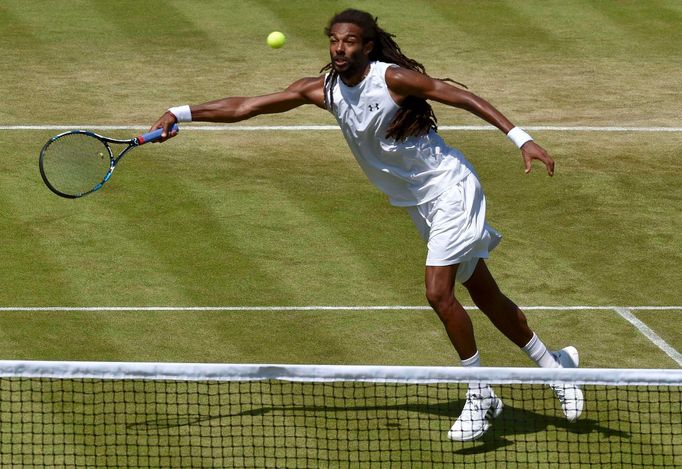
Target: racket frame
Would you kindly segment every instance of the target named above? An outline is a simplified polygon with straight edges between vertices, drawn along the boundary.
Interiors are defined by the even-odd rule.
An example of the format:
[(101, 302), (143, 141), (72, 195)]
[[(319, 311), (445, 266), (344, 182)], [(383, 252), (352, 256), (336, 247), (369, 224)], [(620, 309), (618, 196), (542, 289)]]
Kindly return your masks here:
[[(71, 199), (79, 198), (92, 193), (100, 189), (110, 178), (116, 166), (123, 157), (132, 149), (143, 144), (159, 139), (161, 136), (162, 128), (157, 130), (140, 135), (131, 139), (116, 139), (103, 136), (91, 131), (85, 130), (73, 130), (64, 132), (49, 139), (41, 149), (39, 159), (39, 167), (42, 180), (49, 189), (58, 196)], [(44, 169), (44, 161), (45, 155), (48, 149), (53, 143), (66, 136), (78, 134), (94, 138), (100, 141), (107, 150), (110, 163), (109, 168), (102, 181), (98, 183), (90, 190), (79, 194), (69, 194), (62, 192), (53, 186), (48, 179)], [(115, 158), (110, 144), (128, 145)], [(176, 132), (180, 129), (175, 124), (170, 132)]]

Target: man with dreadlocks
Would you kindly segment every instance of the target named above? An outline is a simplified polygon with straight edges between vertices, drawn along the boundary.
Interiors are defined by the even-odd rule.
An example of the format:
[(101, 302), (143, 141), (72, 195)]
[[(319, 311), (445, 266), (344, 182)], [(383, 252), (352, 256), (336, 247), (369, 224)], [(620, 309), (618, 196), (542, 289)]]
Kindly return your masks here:
[[(436, 119), (427, 99), (466, 110), (501, 130), (520, 148), (527, 174), (534, 159), (542, 162), (550, 176), (554, 173), (554, 161), (527, 133), (515, 126), (487, 101), (467, 91), (427, 75), (423, 66), (403, 54), (391, 35), (381, 29), (369, 13), (347, 9), (333, 17), (325, 31), (329, 39), (330, 63), (322, 69), (324, 75), (297, 80), (283, 91), (256, 97), (230, 97), (193, 106), (171, 107), (151, 128), (164, 130), (164, 137), (171, 137), (170, 130), (174, 122), (200, 121), (233, 123), (263, 114), (284, 112), (311, 103), (334, 114), (353, 154), (371, 182), (386, 194), (393, 205), (406, 207), (428, 247), (425, 277), (427, 299), (440, 318), (463, 366), (480, 366), (480, 360), (470, 316), (454, 296), (455, 281), (459, 281), (467, 288), (473, 301), (498, 329), (541, 367), (578, 367), (578, 351), (572, 346), (552, 353), (529, 327), (522, 311), (500, 291), (484, 260), (502, 237), (485, 222), (485, 198), (474, 169), (459, 151), (447, 145), (436, 131)], [(448, 433), (450, 439), (464, 441), (478, 439), (488, 430), (490, 419), (500, 414), (504, 405), (488, 385), (473, 382), (469, 386), (463, 411)], [(552, 386), (569, 421), (575, 421), (583, 411), (583, 396), (578, 386)]]

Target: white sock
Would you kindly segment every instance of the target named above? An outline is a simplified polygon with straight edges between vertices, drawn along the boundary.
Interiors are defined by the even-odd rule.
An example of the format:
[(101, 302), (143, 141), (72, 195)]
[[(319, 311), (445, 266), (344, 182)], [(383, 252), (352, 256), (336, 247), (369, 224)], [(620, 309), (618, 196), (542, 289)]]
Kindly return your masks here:
[[(470, 382), (468, 385), (468, 392), (484, 397), (490, 396), (492, 391), (489, 385), (476, 382)], [(476, 353), (471, 357), (467, 359), (461, 360), (462, 367), (480, 367), (480, 355), (477, 350)]]
[(561, 366), (544, 344), (534, 332), (531, 340), (521, 349), (527, 353), (529, 357), (541, 367), (546, 368), (560, 368)]
[(480, 355), (478, 351), (476, 351), (476, 353), (471, 357), (467, 359), (461, 360), (461, 362), (462, 366), (467, 367), (479, 367), (480, 365)]

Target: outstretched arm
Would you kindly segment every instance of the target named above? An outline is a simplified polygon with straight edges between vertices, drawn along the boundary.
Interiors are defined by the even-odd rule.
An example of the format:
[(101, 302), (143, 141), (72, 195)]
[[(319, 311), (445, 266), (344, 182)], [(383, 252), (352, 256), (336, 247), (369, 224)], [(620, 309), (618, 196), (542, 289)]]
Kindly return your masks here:
[[(189, 115), (192, 121), (217, 122), (233, 123), (251, 118), (263, 114), (282, 113), (306, 104), (314, 104), (324, 109), (323, 76), (312, 78), (305, 78), (298, 80), (282, 91), (266, 95), (250, 97), (229, 97), (207, 102), (203, 104), (189, 106)], [(178, 116), (171, 111), (167, 111), (152, 125), (151, 130), (162, 128), (164, 130), (163, 137), (174, 136), (169, 132), (172, 125), (178, 121)], [(182, 120), (187, 121), (188, 119), (186, 115)]]
[[(460, 89), (445, 82), (411, 70), (397, 67), (390, 67), (386, 73), (387, 84), (394, 98), (398, 104), (408, 96), (415, 96), (420, 98), (432, 100), (448, 105), (463, 109), (477, 116), (496, 127), (507, 135), (515, 127), (501, 112), (485, 100), (468, 91)], [(524, 161), (526, 174), (531, 171), (531, 162), (536, 159), (541, 161), (545, 166), (549, 175), (552, 176), (554, 172), (554, 162), (544, 149), (531, 140), (525, 143), (520, 147)]]

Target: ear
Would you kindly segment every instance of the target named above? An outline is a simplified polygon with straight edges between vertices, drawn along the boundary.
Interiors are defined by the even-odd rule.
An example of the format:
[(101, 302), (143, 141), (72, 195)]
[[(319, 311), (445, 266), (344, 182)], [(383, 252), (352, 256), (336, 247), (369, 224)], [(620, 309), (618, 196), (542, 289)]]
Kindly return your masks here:
[(372, 51), (373, 51), (374, 47), (374, 42), (372, 41), (368, 41), (364, 44), (363, 48), (363, 51), (364, 55), (369, 56)]

